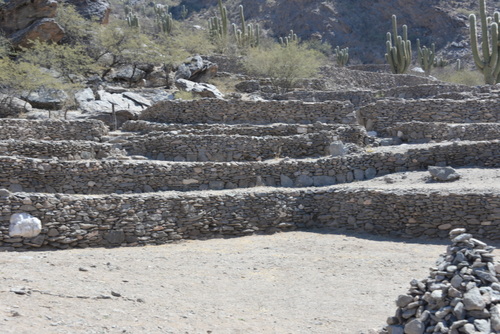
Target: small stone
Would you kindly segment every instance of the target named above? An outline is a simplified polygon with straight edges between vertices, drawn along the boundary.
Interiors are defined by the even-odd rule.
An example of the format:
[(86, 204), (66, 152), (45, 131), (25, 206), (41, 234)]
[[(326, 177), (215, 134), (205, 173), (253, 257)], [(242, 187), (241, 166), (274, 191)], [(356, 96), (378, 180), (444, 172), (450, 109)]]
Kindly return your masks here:
[(79, 267), (79, 271), (83, 272), (87, 272), (90, 270), (87, 268), (83, 267)]
[(428, 170), (434, 180), (442, 182), (449, 182), (457, 180), (461, 177), (460, 176), (452, 167), (446, 167), (430, 166), (429, 165)]
[(111, 291), (111, 295), (115, 297), (121, 297), (121, 294), (117, 292), (113, 291)]
[(412, 296), (406, 295), (399, 295), (396, 301), (396, 305), (401, 308), (403, 308), (407, 306), (409, 304), (414, 301)]
[(466, 233), (466, 229), (464, 228), (458, 228), (451, 230), (449, 233), (450, 238), (454, 238), (456, 236), (461, 234)]

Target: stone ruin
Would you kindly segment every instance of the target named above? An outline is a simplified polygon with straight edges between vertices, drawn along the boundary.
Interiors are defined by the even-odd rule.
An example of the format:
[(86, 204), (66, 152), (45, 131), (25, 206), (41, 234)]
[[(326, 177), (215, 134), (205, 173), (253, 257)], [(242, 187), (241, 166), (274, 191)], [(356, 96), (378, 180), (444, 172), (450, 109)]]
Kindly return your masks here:
[(395, 316), (388, 317), (387, 334), (422, 334), (426, 333), (473, 334), (481, 334), (500, 333), (500, 266), (494, 262), (493, 247), (481, 241), (476, 239), (463, 228), (457, 228), (449, 232), (452, 243), (447, 249), (446, 254), (442, 254), (437, 261), (436, 267), (432, 268), (428, 278), (421, 280), (412, 280), (407, 294), (399, 296), (396, 301), (397, 309)]

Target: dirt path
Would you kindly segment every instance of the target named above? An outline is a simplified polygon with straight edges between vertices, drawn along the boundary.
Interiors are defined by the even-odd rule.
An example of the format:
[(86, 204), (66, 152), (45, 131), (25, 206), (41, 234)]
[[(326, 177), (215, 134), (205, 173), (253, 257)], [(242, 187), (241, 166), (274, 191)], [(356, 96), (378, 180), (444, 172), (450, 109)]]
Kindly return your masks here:
[(387, 317), (395, 312), (394, 298), (406, 291), (412, 278), (428, 277), (428, 269), (445, 249), (447, 244), (439, 241), (413, 242), (362, 235), (350, 236), (322, 231), (308, 232), (291, 232), (272, 235), (202, 241), (189, 241), (171, 245), (136, 248), (94, 249), (13, 253), (1, 253), (0, 262), (0, 333), (212, 333), (216, 334), (237, 333), (368, 333), (370, 329), (381, 328)]

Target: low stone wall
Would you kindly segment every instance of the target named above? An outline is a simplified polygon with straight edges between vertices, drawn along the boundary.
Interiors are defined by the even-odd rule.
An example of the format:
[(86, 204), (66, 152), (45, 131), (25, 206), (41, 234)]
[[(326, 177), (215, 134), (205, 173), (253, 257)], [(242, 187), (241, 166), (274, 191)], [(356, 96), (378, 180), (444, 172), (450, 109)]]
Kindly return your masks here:
[(344, 90), (342, 91), (294, 91), (274, 97), (275, 99), (284, 100), (297, 100), (309, 102), (341, 101), (349, 101), (356, 107), (370, 103), (375, 102), (376, 98), (376, 92), (369, 90)]
[(63, 161), (10, 157), (0, 157), (0, 187), (15, 191), (81, 194), (134, 193), (173, 190), (214, 190), (252, 187), (257, 185), (291, 187), (323, 186), (372, 178), (378, 175), (411, 170), (422, 170), (434, 165), (493, 167), (500, 167), (500, 156), (498, 152), (500, 140), (484, 142), (461, 142), (436, 144), (407, 145), (396, 147), (381, 147), (371, 153), (316, 159), (293, 160), (293, 159), (270, 160), (262, 162), (181, 162), (96, 160), (80, 161)]
[(478, 100), (474, 99), (466, 100), (434, 99), (409, 100), (399, 99), (387, 99), (362, 107), (358, 111), (358, 121), (365, 126), (368, 131), (374, 130), (383, 135), (387, 135), (386, 129), (395, 124), (401, 122), (419, 121), (424, 122), (465, 123), (500, 123), (500, 99)]
[(128, 121), (122, 126), (122, 131), (137, 132), (144, 134), (157, 131), (164, 132), (171, 132), (171, 134), (210, 135), (235, 135), (260, 137), (267, 136), (291, 136), (301, 134), (310, 134), (325, 131), (332, 132), (340, 141), (364, 145), (367, 141), (367, 134), (365, 128), (359, 125), (349, 124), (330, 124), (317, 122), (313, 124), (293, 124), (277, 123), (266, 125), (259, 125), (237, 124), (233, 125), (219, 124), (168, 124), (140, 121)]
[[(341, 140), (335, 134), (328, 131), (322, 131), (317, 133), (289, 136), (263, 136), (259, 137), (234, 135), (172, 135), (159, 132), (155, 132), (142, 136), (130, 137), (127, 143), (122, 144), (122, 148), (126, 150), (129, 155), (143, 155), (154, 160), (175, 161), (259, 161), (286, 157), (295, 158), (318, 157), (335, 154), (336, 150), (331, 145)], [(352, 145), (345, 149), (345, 153), (353, 153), (362, 149), (355, 149)]]
[(436, 84), (428, 84), (412, 86), (405, 86), (393, 87), (388, 89), (380, 90), (374, 94), (380, 98), (391, 98), (416, 99), (431, 98), (443, 94), (466, 93), (471, 93), (474, 89), (469, 86), (462, 85), (442, 84), (438, 83)]
[(92, 120), (81, 120), (75, 121), (50, 119), (46, 120), (7, 119), (0, 119), (0, 140), (14, 139), (21, 140), (81, 140), (100, 141), (102, 137), (108, 134), (109, 130), (102, 121)]
[(283, 123), (310, 124), (316, 122), (350, 124), (356, 124), (353, 106), (350, 102), (331, 101), (322, 103), (309, 103), (298, 101), (254, 101), (207, 99), (186, 101), (162, 101), (148, 108), (142, 112), (140, 119), (153, 122), (190, 124), (197, 123), (215, 123), (236, 124), (240, 123), (260, 124)]
[[(457, 227), (464, 227), (478, 238), (500, 240), (500, 195), (496, 193), (431, 193), (419, 193), (414, 190), (393, 192), (370, 189), (353, 190), (340, 187), (327, 187), (312, 189), (286, 189), (260, 188), (249, 191), (175, 193), (139, 195), (118, 195), (90, 196), (17, 193), (0, 196), (0, 205), (2, 212), (0, 219), (0, 249), (18, 249), (40, 247), (60, 248), (112, 246), (128, 246), (152, 244), (163, 244), (182, 239), (200, 239), (241, 236), (256, 233), (268, 233), (304, 228), (331, 228), (413, 238), (424, 236), (434, 238), (445, 238), (450, 230)], [(35, 238), (9, 237), (8, 232), (10, 215), (26, 211), (42, 221), (42, 232)]]
[(124, 153), (111, 144), (101, 143), (89, 141), (47, 141), (43, 140), (31, 141), (12, 140), (0, 140), (0, 155), (5, 155), (9, 156), (16, 155), (27, 157), (45, 159), (55, 158), (63, 160), (100, 159), (113, 157), (124, 156)]
[(475, 123), (459, 124), (437, 123), (427, 123), (414, 121), (416, 122), (397, 123), (393, 126), (388, 127), (384, 132), (393, 137), (399, 137), (406, 142), (417, 142), (440, 141), (463, 140), (467, 140), (471, 141), (476, 140), (483, 141), (500, 139), (500, 123)]

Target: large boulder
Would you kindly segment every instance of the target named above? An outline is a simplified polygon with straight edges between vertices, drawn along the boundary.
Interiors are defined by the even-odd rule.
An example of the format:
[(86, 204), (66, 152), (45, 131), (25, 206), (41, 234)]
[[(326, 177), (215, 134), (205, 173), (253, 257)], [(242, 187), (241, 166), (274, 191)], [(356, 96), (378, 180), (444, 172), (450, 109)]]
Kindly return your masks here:
[[(55, 18), (58, 10), (58, 2), (55, 0), (10, 0), (0, 7), (0, 30), (13, 42), (14, 46), (19, 46), (24, 47), (29, 46), (29, 41), (36, 39), (43, 41), (47, 41), (58, 42), (64, 38), (65, 33), (62, 27), (57, 23)], [(66, 3), (73, 5), (82, 16), (88, 19), (96, 18), (103, 23), (107, 23), (109, 17), (110, 7), (108, 2), (104, 0), (70, 0)]]
[(189, 58), (182, 64), (179, 67), (176, 73), (175, 80), (184, 79), (199, 83), (206, 82), (217, 74), (218, 68), (217, 64), (204, 60), (198, 55)]
[(28, 112), (32, 111), (32, 107), (31, 104), (18, 98), (3, 94), (0, 94), (0, 118), (13, 117), (18, 117), (21, 113)]
[(175, 83), (176, 87), (184, 91), (190, 92), (194, 94), (202, 97), (213, 98), (223, 99), (224, 97), (222, 93), (218, 90), (216, 86), (210, 84), (193, 82), (189, 80), (183, 79), (178, 79)]

